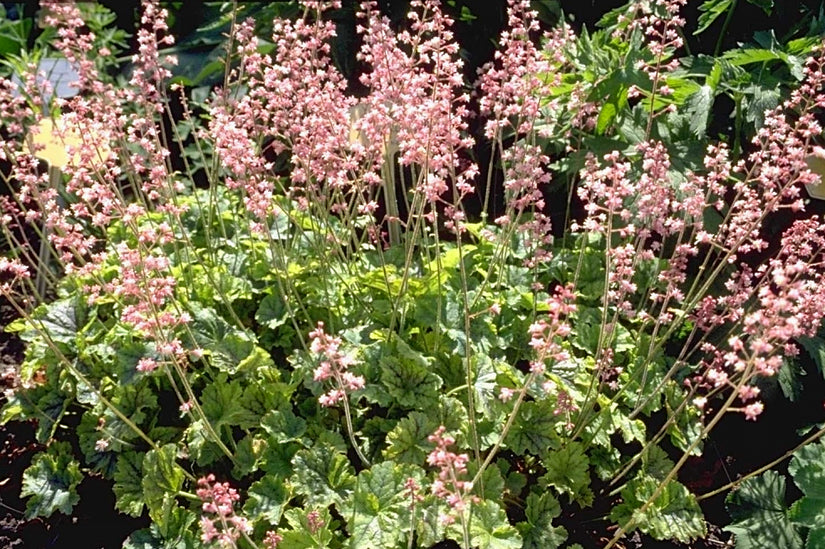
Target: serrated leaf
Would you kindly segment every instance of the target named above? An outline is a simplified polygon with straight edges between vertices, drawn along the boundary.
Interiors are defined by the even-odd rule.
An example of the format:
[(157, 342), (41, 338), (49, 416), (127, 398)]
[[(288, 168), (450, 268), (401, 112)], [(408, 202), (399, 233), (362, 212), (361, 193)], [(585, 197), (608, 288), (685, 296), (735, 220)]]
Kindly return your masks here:
[(732, 0), (707, 0), (698, 7), (700, 14), (698, 20), (698, 27), (696, 31), (693, 32), (694, 36), (702, 33), (720, 16), (730, 9)]
[(774, 5), (774, 0), (746, 0), (751, 4), (759, 7), (763, 10), (766, 15), (771, 15)]
[(420, 412), (412, 412), (406, 417), (401, 419), (398, 423), (387, 435), (388, 446), (383, 452), (384, 458), (399, 463), (421, 464), (425, 462), (427, 455), (434, 446), (427, 438), (439, 427), (435, 422), (426, 415)]
[(245, 516), (253, 521), (264, 520), (272, 526), (278, 526), (285, 506), (291, 497), (291, 489), (281, 480), (271, 475), (267, 475), (251, 485), (248, 491), (248, 498), (243, 507)]
[(661, 481), (665, 479), (672, 469), (674, 465), (673, 461), (668, 457), (666, 452), (657, 446), (647, 446), (642, 456), (642, 467), (645, 474), (653, 479)]
[(554, 527), (551, 522), (561, 514), (561, 508), (557, 499), (550, 492), (545, 492), (540, 495), (532, 493), (527, 497), (525, 515), (527, 520), (518, 524), (518, 529), (524, 540), (523, 549), (555, 549), (561, 546), (567, 539), (567, 530), (560, 526)]
[(689, 116), (691, 133), (697, 138), (702, 139), (705, 135), (714, 99), (714, 93), (712, 88), (707, 83), (701, 87), (689, 97), (686, 103), (687, 112)]
[(21, 495), (29, 498), (26, 505), (26, 517), (30, 519), (37, 516), (48, 517), (56, 511), (71, 515), (72, 509), (79, 499), (76, 489), (83, 477), (80, 471), (78, 462), (73, 459), (70, 445), (66, 442), (54, 442), (47, 450), (36, 455), (31, 464), (23, 473)]
[(516, 528), (510, 525), (504, 512), (496, 503), (489, 501), (482, 501), (471, 506), (472, 518), (470, 525), (470, 539), (472, 547), (480, 549), (521, 549), (523, 541)]
[(292, 461), (294, 471), (290, 481), (295, 485), (297, 494), (305, 496), (309, 505), (313, 506), (326, 507), (333, 503), (340, 505), (351, 496), (356, 480), (353, 469), (345, 455), (328, 443), (315, 444), (312, 448), (298, 451)]
[(144, 497), (142, 485), (142, 466), (144, 455), (136, 452), (127, 452), (118, 456), (114, 478), (113, 490), (116, 496), (116, 508), (127, 515), (138, 517), (142, 514), (144, 505)]
[(264, 417), (260, 419), (260, 425), (275, 443), (284, 443), (298, 440), (303, 436), (306, 431), (306, 421), (302, 418), (297, 416), (289, 409), (282, 410), (274, 410), (267, 413)]
[(701, 510), (694, 496), (680, 483), (672, 481), (665, 486), (645, 511), (641, 513), (641, 508), (650, 500), (660, 485), (660, 481), (645, 475), (640, 475), (630, 481), (621, 491), (623, 502), (612, 509), (610, 518), (629, 531), (637, 528), (656, 539), (663, 540), (674, 539), (686, 543), (706, 535), (706, 527)]
[[(325, 508), (317, 510), (290, 508), (284, 514), (291, 529), (278, 529), (283, 538), (278, 544), (278, 549), (323, 549), (328, 547), (333, 538), (330, 528), (334, 527), (329, 510)], [(308, 513), (316, 513), (317, 519), (322, 524), (318, 527), (311, 527), (308, 518)]]
[(802, 336), (796, 339), (802, 346), (814, 362), (822, 375), (825, 376), (825, 339), (818, 337), (808, 337)]
[(389, 353), (381, 358), (381, 382), (395, 400), (395, 404), (406, 408), (431, 409), (437, 407), (439, 390), (442, 384), (441, 378), (432, 372), (429, 360), (396, 337)]
[(821, 440), (817, 443), (809, 444), (801, 448), (796, 452), (789, 465), (788, 469), (793, 478), (794, 482), (805, 495), (791, 507), (788, 517), (794, 522), (810, 528), (819, 529), (825, 529), (825, 443)]
[(597, 135), (603, 135), (615, 119), (618, 112), (617, 106), (614, 102), (610, 101), (604, 104), (601, 109), (597, 118), (595, 130)]
[(560, 438), (555, 431), (556, 426), (559, 421), (558, 416), (554, 414), (550, 406), (544, 402), (530, 401), (522, 405), (510, 431), (505, 440), (507, 447), (518, 454), (528, 452), (540, 456), (550, 448), (554, 449), (560, 447)]
[(424, 472), (416, 467), (395, 465), (392, 461), (385, 461), (361, 472), (358, 476), (351, 511), (345, 508), (344, 515), (353, 517), (348, 524), (348, 530), (351, 534), (349, 544), (352, 549), (381, 549), (397, 546), (402, 539), (407, 539), (402, 534), (409, 529), (409, 507), (410, 501), (405, 493), (405, 482), (410, 478), (420, 479)]
[(257, 425), (260, 419), (243, 407), (243, 387), (240, 380), (227, 381), (226, 375), (221, 374), (216, 380), (205, 387), (201, 396), (201, 406), (206, 417), (217, 432), (224, 426), (239, 426), (243, 428), (250, 428)]
[(736, 536), (737, 549), (763, 549), (765, 540), (771, 540), (771, 546), (777, 549), (798, 549), (802, 547), (802, 540), (797, 529), (787, 516), (785, 502), (786, 480), (775, 471), (768, 471), (757, 477), (748, 479), (726, 497), (727, 508), (734, 523), (723, 528)]
[(804, 386), (801, 377), (805, 375), (805, 372), (794, 357), (789, 357), (785, 356), (782, 361), (782, 365), (777, 373), (777, 381), (783, 394), (789, 401), (794, 402), (798, 401), (801, 397)]
[(153, 520), (161, 529), (165, 527), (165, 519), (170, 512), (170, 505), (174, 504), (174, 499), (181, 488), (184, 478), (184, 472), (176, 462), (177, 450), (175, 444), (168, 444), (156, 450), (151, 450), (145, 456), (143, 462), (143, 476), (141, 484), (145, 503)]
[(561, 492), (569, 495), (572, 501), (576, 501), (583, 507), (591, 506), (593, 499), (593, 494), (590, 488), (589, 462), (581, 443), (573, 441), (560, 449), (546, 454), (541, 461), (548, 472), (539, 479), (544, 486), (552, 486)]

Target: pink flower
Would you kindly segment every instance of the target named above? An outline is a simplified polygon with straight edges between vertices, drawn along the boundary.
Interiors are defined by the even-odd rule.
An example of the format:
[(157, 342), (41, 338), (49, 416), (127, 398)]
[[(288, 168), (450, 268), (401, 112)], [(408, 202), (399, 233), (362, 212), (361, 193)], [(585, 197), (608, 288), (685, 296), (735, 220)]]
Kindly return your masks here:
[(137, 371), (145, 373), (149, 373), (157, 369), (158, 365), (156, 361), (152, 358), (144, 357), (139, 360), (136, 367)]
[(448, 447), (455, 444), (455, 438), (444, 435), (446, 428), (441, 425), (433, 434), (428, 437), (429, 441), (435, 443), (436, 447), (431, 451), (427, 458), (427, 463), (439, 469), (438, 478), (432, 484), (432, 494), (446, 501), (451, 507), (451, 513), (462, 514), (470, 504), (475, 502), (479, 499), (471, 494), (474, 485), (469, 481), (462, 480), (459, 478), (467, 473), (467, 465), (469, 458), (467, 454), (457, 454), (448, 450)]
[(202, 502), (202, 511), (214, 517), (203, 516), (200, 521), (202, 533), (201, 538), (206, 544), (216, 539), (220, 545), (235, 547), (235, 543), (243, 533), (250, 533), (252, 528), (247, 519), (236, 515), (234, 506), (240, 499), (238, 492), (227, 483), (215, 482), (215, 476), (210, 474), (198, 480), (198, 488), (196, 493)]
[(346, 397), (347, 393), (359, 390), (365, 386), (365, 379), (347, 370), (355, 363), (355, 359), (340, 350), (342, 342), (340, 338), (331, 336), (325, 333), (323, 322), (318, 322), (316, 329), (309, 333), (310, 340), (310, 351), (324, 357), (314, 371), (314, 380), (321, 382), (332, 379), (334, 387), (319, 397), (319, 403), (325, 407), (333, 406)]
[(761, 402), (756, 402), (746, 406), (744, 409), (744, 413), (747, 420), (756, 421), (757, 417), (763, 412), (764, 407)]

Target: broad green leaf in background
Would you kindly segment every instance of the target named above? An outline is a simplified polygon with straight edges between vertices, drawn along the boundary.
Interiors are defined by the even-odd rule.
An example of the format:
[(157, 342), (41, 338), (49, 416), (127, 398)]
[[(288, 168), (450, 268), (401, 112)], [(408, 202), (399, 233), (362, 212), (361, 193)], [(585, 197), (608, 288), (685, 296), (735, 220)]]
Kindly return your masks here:
[(26, 507), (26, 517), (30, 519), (37, 516), (50, 517), (56, 510), (66, 514), (71, 514), (72, 509), (79, 499), (76, 489), (83, 477), (80, 471), (78, 463), (72, 457), (71, 446), (66, 442), (54, 442), (47, 450), (36, 455), (31, 464), (23, 473), (21, 496), (29, 498)]

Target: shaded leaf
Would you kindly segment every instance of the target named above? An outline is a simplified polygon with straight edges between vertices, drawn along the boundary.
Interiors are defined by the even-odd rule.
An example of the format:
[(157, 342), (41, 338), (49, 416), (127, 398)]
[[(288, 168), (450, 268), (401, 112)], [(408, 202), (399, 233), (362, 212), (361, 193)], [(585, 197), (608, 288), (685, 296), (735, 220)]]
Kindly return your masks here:
[(787, 517), (785, 501), (785, 479), (775, 471), (768, 471), (757, 477), (748, 479), (741, 484), (738, 489), (730, 493), (726, 499), (727, 508), (734, 522), (723, 529), (736, 535), (737, 549), (763, 549), (765, 540), (771, 540), (772, 547), (779, 549), (798, 549), (802, 547), (802, 540), (797, 529)]
[(144, 497), (142, 485), (142, 466), (144, 455), (136, 452), (127, 452), (118, 456), (116, 468), (114, 475), (114, 483), (113, 490), (116, 496), (116, 508), (121, 512), (134, 517), (138, 517), (142, 514), (144, 506)]

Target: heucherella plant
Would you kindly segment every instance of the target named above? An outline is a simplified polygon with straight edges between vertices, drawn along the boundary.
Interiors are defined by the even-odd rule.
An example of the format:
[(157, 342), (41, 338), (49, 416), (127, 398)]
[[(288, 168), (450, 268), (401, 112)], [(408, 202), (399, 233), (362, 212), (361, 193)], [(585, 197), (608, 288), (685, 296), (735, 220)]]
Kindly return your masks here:
[[(84, 22), (81, 3), (42, 2), (44, 20), (58, 31), (54, 46), (77, 70), (79, 95), (45, 104), (34, 73), (21, 75), (22, 89), (0, 79), (1, 156), (13, 195), (2, 199), (4, 235), (13, 246), (0, 263), (0, 290), (22, 317), (7, 328), (28, 342), (18, 381), (2, 409), (2, 421), (36, 420), (43, 449), (24, 473), (28, 516), (71, 512), (84, 473), (111, 480), (120, 512), (147, 520), (123, 547), (424, 548), (447, 540), (464, 548), (567, 548), (569, 517), (602, 501), (615, 531), (610, 548), (630, 532), (685, 542), (707, 534), (697, 495), (677, 480), (678, 473), (726, 413), (756, 421), (764, 409), (760, 382), (779, 373), (797, 338), (814, 335), (825, 314), (824, 221), (805, 212), (804, 187), (819, 182), (806, 163), (823, 131), (817, 118), (825, 104), (825, 50), (812, 43), (796, 88), (766, 112), (749, 146), (730, 146), (707, 138), (708, 102), (722, 85), (724, 63), (699, 78), (683, 70), (681, 0), (636, 1), (612, 13), (600, 34), (578, 36), (565, 25), (538, 39), (539, 25), (528, 0), (511, 0), (496, 56), (468, 83), (450, 18), (437, 0), (413, 0), (407, 22), (395, 27), (372, 0), (358, 5), (362, 94), (355, 96), (332, 60), (333, 13), (341, 2), (304, 0), (302, 18), (274, 21), (272, 37), (257, 37), (253, 21), (235, 21), (227, 39), (225, 81), (203, 102), (172, 80), (174, 60), (161, 52), (173, 43), (160, 4), (145, 0), (128, 78), (111, 79), (96, 58), (114, 56)], [(774, 240), (766, 236), (767, 223), (783, 209), (794, 214)], [(60, 165), (43, 158), (43, 144), (60, 142), (65, 150)]]

